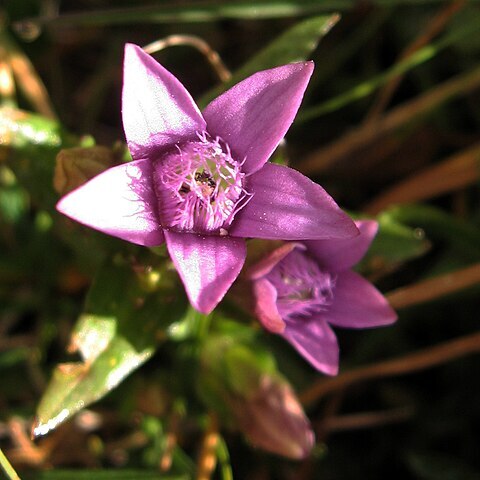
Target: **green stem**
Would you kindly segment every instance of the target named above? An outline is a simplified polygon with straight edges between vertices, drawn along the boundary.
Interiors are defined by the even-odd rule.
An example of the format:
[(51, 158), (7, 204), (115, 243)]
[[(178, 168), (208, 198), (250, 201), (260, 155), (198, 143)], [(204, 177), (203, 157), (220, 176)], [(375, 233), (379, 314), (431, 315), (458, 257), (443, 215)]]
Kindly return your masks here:
[(222, 477), (222, 480), (233, 480), (233, 474), (228, 449), (224, 439), (221, 435), (219, 435), (216, 453), (220, 464), (220, 469)]
[(21, 480), (20, 478), (6, 457), (1, 449), (0, 450), (0, 465), (7, 476), (9, 480)]

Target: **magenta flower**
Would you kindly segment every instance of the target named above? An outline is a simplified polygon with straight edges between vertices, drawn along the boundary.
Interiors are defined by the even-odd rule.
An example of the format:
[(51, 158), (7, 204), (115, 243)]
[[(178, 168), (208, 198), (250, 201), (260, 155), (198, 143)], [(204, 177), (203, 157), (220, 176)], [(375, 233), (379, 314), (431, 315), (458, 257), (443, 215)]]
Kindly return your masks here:
[(337, 240), (311, 240), (300, 243), (290, 242), (275, 250), (267, 257), (250, 269), (248, 276), (252, 280), (256, 315), (266, 329), (281, 335), (295, 347), (299, 353), (317, 369), (329, 375), (338, 374), (339, 351), (337, 340), (330, 326), (357, 328), (368, 328), (391, 324), (396, 320), (397, 316), (384, 297), (374, 286), (351, 269), (364, 255), (377, 232), (377, 222), (370, 220), (356, 222), (361, 234), (353, 238)]
[(152, 58), (135, 45), (127, 45), (125, 52), (123, 98), (123, 123), (128, 145), (134, 161), (109, 169), (61, 199), (57, 206), (59, 211), (90, 227), (131, 242), (147, 246), (155, 246), (166, 242), (169, 253), (183, 282), (192, 305), (204, 314), (210, 312), (222, 298), (240, 272), (246, 256), (245, 238), (250, 237), (287, 240), (343, 238), (358, 234), (356, 227), (322, 188), (299, 173), (287, 167), (266, 163), (294, 119), (313, 69), (312, 62), (295, 63), (256, 73), (238, 84), (211, 102), (201, 114), (190, 95), (180, 82)]

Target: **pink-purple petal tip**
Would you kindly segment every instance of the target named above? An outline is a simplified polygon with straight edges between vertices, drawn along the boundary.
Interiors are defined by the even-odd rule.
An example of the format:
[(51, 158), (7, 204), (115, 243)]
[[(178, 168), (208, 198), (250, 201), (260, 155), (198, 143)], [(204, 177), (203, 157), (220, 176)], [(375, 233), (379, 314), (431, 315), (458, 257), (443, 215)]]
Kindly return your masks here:
[(355, 222), (360, 234), (352, 238), (329, 240), (308, 240), (304, 242), (308, 249), (309, 253), (313, 255), (319, 262), (322, 267), (334, 272), (343, 271), (349, 269), (359, 262), (366, 253), (372, 242), (378, 230), (378, 223), (373, 220), (360, 220)]
[(389, 325), (393, 323), (397, 320), (397, 314), (388, 303), (385, 297), (369, 282), (355, 272), (351, 271), (345, 271), (338, 274), (336, 284), (334, 301), (325, 314), (325, 318), (333, 325), (338, 327), (355, 328), (369, 328)]
[(228, 143), (232, 152), (239, 162), (245, 159), (244, 168), (245, 173), (252, 173), (261, 168), (271, 155), (282, 139), (293, 121), (302, 100), (306, 88), (314, 67), (312, 62), (300, 62), (286, 65), (258, 72), (237, 84), (211, 102), (202, 113), (207, 122), (208, 132), (213, 136), (218, 136)]
[(339, 348), (335, 334), (324, 319), (320, 317), (313, 318), (304, 324), (296, 323), (288, 324), (283, 335), (302, 356), (316, 369), (328, 375), (337, 375), (339, 367)]
[(206, 124), (198, 108), (189, 93), (178, 79), (136, 45), (127, 44), (125, 48), (124, 73), (124, 78), (122, 98), (122, 111), (123, 123), (129, 149), (134, 159), (154, 158), (165, 148), (172, 147), (178, 142), (196, 139), (196, 133), (205, 131)]
[(130, 242), (146, 246), (156, 246), (162, 244), (164, 240), (163, 234), (156, 211), (156, 198), (151, 183), (151, 164), (146, 161), (137, 161), (111, 168), (95, 177), (85, 184), (63, 197), (57, 204), (57, 210), (76, 221), (107, 234), (117, 237)]
[(192, 306), (202, 313), (209, 314), (223, 298), (233, 282), (238, 276), (246, 258), (246, 248), (244, 240), (229, 237), (211, 236), (165, 231), (166, 242), (169, 253), (182, 280)]
[(231, 235), (240, 237), (287, 240), (330, 239), (350, 238), (359, 235), (358, 230), (353, 221), (338, 206), (322, 187), (295, 170), (284, 166), (267, 163), (262, 169), (256, 172), (248, 178), (247, 189), (252, 192), (253, 196), (246, 206), (238, 213), (230, 231)]

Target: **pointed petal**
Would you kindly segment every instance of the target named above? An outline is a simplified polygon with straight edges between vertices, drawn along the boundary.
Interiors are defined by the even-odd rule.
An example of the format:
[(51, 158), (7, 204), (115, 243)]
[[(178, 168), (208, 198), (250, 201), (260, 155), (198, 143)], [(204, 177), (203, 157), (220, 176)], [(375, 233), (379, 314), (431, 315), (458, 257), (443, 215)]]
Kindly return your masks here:
[(191, 304), (200, 312), (206, 314), (210, 313), (222, 299), (240, 272), (246, 257), (246, 246), (243, 240), (229, 237), (211, 236), (203, 236), (194, 234), (165, 231), (166, 243), (171, 257), (184, 285)]
[(57, 205), (57, 210), (71, 218), (85, 225), (100, 231), (133, 243), (148, 246), (160, 245), (165, 239), (156, 213), (157, 199), (151, 183), (152, 173), (151, 162), (144, 160), (140, 160), (117, 166), (107, 170), (62, 198)]
[(334, 296), (334, 301), (327, 312), (323, 313), (328, 322), (335, 326), (351, 328), (364, 328), (375, 327), (392, 324), (397, 318), (395, 311), (391, 308), (384, 296), (369, 282), (355, 272), (349, 271), (338, 273)]
[(278, 311), (276, 303), (277, 297), (277, 290), (267, 279), (260, 279), (255, 281), (254, 281), (252, 286), (255, 303), (255, 314), (258, 319), (266, 329), (274, 333), (282, 333), (285, 328), (285, 324)]
[(247, 173), (252, 173), (259, 169), (269, 158), (284, 136), (291, 124), (298, 110), (313, 69), (313, 62), (301, 62), (287, 65), (259, 72), (249, 77), (236, 85), (211, 102), (203, 112), (204, 117), (207, 122), (207, 131), (214, 137), (218, 136), (228, 144), (234, 157), (239, 161), (246, 159), (243, 170)]
[(268, 274), (273, 268), (276, 265), (290, 253), (296, 248), (303, 250), (307, 248), (302, 244), (293, 242), (289, 242), (274, 250), (272, 252), (257, 263), (248, 269), (247, 275), (249, 279), (256, 280)]
[(309, 319), (300, 319), (294, 322), (287, 322), (287, 326), (283, 335), (308, 362), (315, 368), (329, 375), (335, 375), (338, 373), (339, 355), (339, 350), (337, 340), (335, 334), (324, 319), (320, 317), (313, 317)]
[(254, 196), (236, 216), (230, 229), (230, 234), (236, 237), (290, 240), (346, 238), (358, 235), (358, 231), (354, 223), (338, 206), (323, 188), (295, 170), (284, 166), (267, 163), (263, 168), (248, 178), (246, 189)]
[(307, 247), (309, 252), (317, 258), (322, 266), (328, 270), (337, 272), (349, 269), (361, 260), (367, 251), (377, 232), (378, 228), (378, 223), (373, 220), (355, 221), (355, 223), (360, 232), (358, 236), (346, 239), (324, 240), (312, 240), (303, 242)]
[(130, 151), (134, 159), (150, 158), (158, 152), (179, 142), (196, 138), (196, 132), (205, 132), (205, 122), (193, 99), (185, 88), (174, 76), (136, 45), (127, 44), (125, 49), (124, 72), (124, 80), (122, 98), (122, 114), (125, 133)]

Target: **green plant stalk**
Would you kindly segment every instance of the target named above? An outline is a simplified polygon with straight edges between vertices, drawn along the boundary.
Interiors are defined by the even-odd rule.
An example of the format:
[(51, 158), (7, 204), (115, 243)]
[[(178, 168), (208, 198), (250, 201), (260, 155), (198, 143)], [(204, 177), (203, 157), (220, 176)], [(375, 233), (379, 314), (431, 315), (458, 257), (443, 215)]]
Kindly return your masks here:
[(220, 464), (220, 469), (222, 477), (222, 480), (233, 480), (233, 474), (230, 462), (230, 458), (227, 446), (223, 437), (219, 434), (218, 441), (217, 450), (216, 452), (218, 460)]
[(21, 480), (20, 478), (6, 457), (1, 449), (0, 450), (0, 465), (7, 476), (9, 480)]

